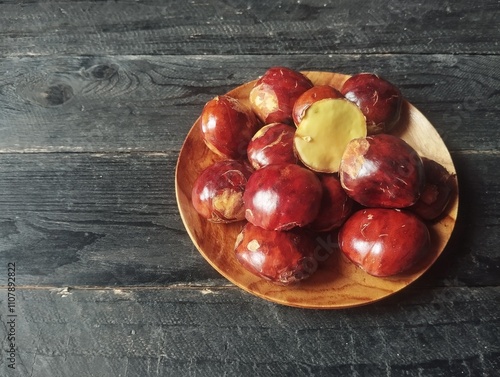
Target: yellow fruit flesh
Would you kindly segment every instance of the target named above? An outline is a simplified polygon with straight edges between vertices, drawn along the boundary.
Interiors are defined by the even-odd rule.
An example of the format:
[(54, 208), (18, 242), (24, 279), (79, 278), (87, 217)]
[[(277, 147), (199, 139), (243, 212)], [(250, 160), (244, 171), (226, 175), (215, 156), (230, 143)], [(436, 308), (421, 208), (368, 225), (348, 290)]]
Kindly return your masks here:
[(353, 139), (367, 136), (367, 130), (365, 117), (356, 105), (349, 101), (344, 99), (334, 99), (328, 98), (313, 103), (307, 110), (295, 133), (294, 142), (295, 152), (304, 165), (315, 171), (329, 173), (337, 172), (339, 168), (340, 162), (344, 151), (348, 143)]

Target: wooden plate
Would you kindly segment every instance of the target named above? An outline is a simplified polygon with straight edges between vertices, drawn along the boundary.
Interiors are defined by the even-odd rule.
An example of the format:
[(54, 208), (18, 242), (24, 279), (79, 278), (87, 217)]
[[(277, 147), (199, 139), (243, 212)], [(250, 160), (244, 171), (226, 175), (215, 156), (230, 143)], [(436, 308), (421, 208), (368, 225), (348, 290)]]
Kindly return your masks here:
[[(191, 203), (191, 191), (195, 180), (204, 168), (220, 159), (206, 147), (202, 139), (199, 117), (189, 132), (181, 149), (176, 168), (176, 195), (181, 216), (188, 233), (197, 248), (210, 265), (231, 282), (248, 292), (265, 299), (281, 304), (298, 307), (330, 309), (352, 307), (371, 303), (386, 297), (399, 291), (420, 277), (435, 261), (442, 252), (450, 237), (455, 224), (458, 208), (458, 190), (456, 190), (444, 216), (430, 226), (432, 241), (432, 249), (428, 257), (423, 261), (410, 273), (389, 278), (378, 278), (369, 275), (346, 259), (340, 252), (334, 253), (325, 261), (321, 263), (319, 269), (313, 276), (297, 285), (289, 287), (279, 286), (257, 277), (244, 269), (234, 257), (233, 250), (236, 237), (244, 222), (223, 225), (210, 223), (198, 215)], [(402, 138), (415, 148), (420, 155), (433, 159), (443, 165), (451, 173), (455, 174), (455, 170), (450, 154), (441, 138), (430, 122), (410, 103), (405, 102), (401, 124), (394, 134)], [(327, 84), (339, 89), (349, 76), (337, 73), (317, 72), (304, 72), (316, 85)], [(254, 81), (238, 87), (227, 94), (248, 103), (248, 96)]]

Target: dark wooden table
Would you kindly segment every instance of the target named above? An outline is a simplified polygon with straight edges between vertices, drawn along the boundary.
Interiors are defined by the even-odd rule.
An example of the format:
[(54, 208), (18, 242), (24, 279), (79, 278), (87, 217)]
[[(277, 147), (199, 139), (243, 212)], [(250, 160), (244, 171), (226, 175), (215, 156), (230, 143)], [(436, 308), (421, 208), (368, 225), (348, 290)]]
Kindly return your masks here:
[[(197, 0), (191, 1), (62, 2), (0, 1), (0, 335), (1, 344), (0, 375), (44, 377), (124, 376), (499, 376), (500, 364), (500, 157), (500, 4), (498, 0), (416, 1), (284, 1)], [(406, 98), (421, 110), (435, 126), (451, 152), (458, 171), (461, 200), (457, 225), (450, 243), (435, 265), (419, 281), (392, 297), (368, 306), (344, 310), (321, 311), (290, 308), (265, 301), (238, 289), (214, 271), (193, 246), (180, 219), (174, 192), (174, 168), (183, 140), (207, 100), (259, 75), (272, 65), (283, 65), (300, 70), (324, 70), (349, 74), (373, 70), (400, 86)]]

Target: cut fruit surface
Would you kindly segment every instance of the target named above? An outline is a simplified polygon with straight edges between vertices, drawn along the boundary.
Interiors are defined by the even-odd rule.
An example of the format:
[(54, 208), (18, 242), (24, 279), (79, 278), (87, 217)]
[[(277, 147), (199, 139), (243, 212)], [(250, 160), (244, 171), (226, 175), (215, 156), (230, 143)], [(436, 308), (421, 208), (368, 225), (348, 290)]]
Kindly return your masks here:
[(356, 105), (345, 99), (334, 99), (328, 98), (313, 103), (306, 112), (295, 133), (294, 142), (295, 152), (302, 163), (312, 170), (327, 173), (337, 172), (344, 151), (348, 143), (353, 139), (367, 136), (367, 130), (365, 116)]

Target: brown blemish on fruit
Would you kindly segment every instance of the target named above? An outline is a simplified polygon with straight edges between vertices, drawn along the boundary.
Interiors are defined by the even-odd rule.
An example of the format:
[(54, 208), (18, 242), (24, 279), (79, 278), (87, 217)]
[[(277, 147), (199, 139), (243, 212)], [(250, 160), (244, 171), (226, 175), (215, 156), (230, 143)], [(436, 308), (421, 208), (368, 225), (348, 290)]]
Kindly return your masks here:
[(370, 146), (370, 143), (364, 138), (359, 138), (351, 141), (344, 152), (343, 159), (341, 164), (342, 168), (342, 173), (348, 175), (352, 179), (356, 178), (365, 161), (364, 157)]
[(224, 189), (221, 194), (216, 196), (212, 199), (212, 203), (214, 210), (218, 212), (223, 219), (230, 220), (235, 219), (239, 220), (244, 219), (244, 215), (245, 213), (242, 198), (242, 193), (229, 189)]

